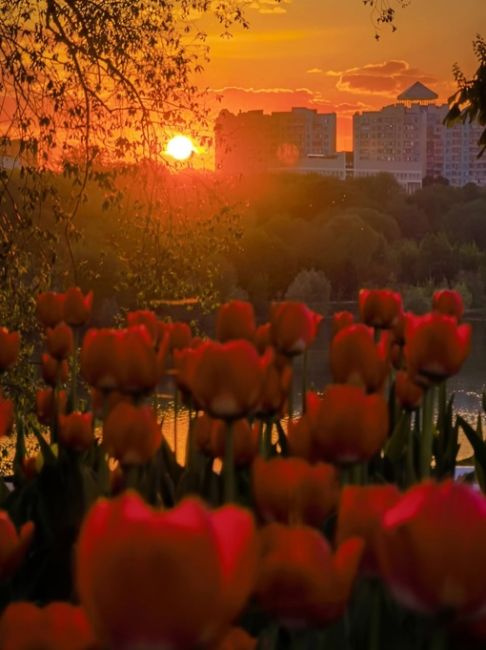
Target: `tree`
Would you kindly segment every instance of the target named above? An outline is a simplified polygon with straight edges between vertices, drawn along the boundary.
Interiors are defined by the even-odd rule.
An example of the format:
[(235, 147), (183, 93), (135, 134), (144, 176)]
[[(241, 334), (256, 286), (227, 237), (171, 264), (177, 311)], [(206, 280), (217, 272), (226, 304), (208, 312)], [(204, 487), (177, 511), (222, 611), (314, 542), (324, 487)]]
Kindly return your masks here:
[[(473, 77), (469, 80), (456, 64), (454, 68), (454, 75), (459, 89), (449, 98), (448, 102), (450, 107), (444, 121), (448, 126), (452, 126), (458, 122), (471, 122), (475, 120), (481, 125), (486, 127), (486, 42), (482, 36), (478, 34), (473, 42), (473, 48), (479, 65)], [(479, 150), (478, 157), (482, 156), (486, 150), (486, 128), (484, 128), (478, 142)]]

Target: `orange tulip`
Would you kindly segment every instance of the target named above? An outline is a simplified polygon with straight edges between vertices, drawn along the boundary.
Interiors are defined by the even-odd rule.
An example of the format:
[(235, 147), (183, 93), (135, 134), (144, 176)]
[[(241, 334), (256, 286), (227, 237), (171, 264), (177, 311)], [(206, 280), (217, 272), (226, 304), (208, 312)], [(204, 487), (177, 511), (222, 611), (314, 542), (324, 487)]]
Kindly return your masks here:
[[(301, 449), (310, 455), (310, 459), (318, 458), (330, 462), (345, 464), (368, 460), (380, 450), (386, 439), (388, 431), (388, 409), (386, 401), (381, 394), (366, 395), (359, 387), (344, 385), (329, 385), (321, 398), (314, 393), (309, 392), (307, 396), (307, 410), (297, 431), (304, 431), (303, 437), (306, 442)], [(295, 428), (288, 440), (292, 451), (295, 437)]]
[[(196, 419), (194, 423), (194, 438), (199, 449), (210, 456), (217, 458), (224, 458), (227, 436), (229, 435), (227, 422), (219, 419), (214, 419), (205, 414), (201, 414)], [(259, 438), (257, 426), (251, 426), (247, 419), (239, 419), (234, 421), (232, 425), (233, 447), (234, 461), (237, 466), (249, 465), (258, 453)]]
[(404, 351), (407, 370), (410, 377), (416, 382), (426, 386), (432, 383), (441, 381), (457, 373), (470, 352), (471, 342), (471, 326), (466, 324), (458, 325), (454, 317), (444, 315), (437, 312), (432, 312), (423, 316), (408, 315), (406, 326), (406, 343)]
[(13, 426), (14, 418), (14, 406), (12, 401), (8, 399), (3, 399), (0, 394), (0, 438), (8, 434), (11, 430)]
[(453, 290), (449, 290), (441, 290), (434, 292), (432, 300), (432, 306), (433, 310), (443, 314), (455, 317), (458, 321), (462, 318), (464, 311), (464, 306), (462, 297), (459, 292)]
[(162, 442), (162, 433), (154, 413), (150, 407), (146, 406), (137, 407), (127, 402), (122, 401), (112, 408), (105, 419), (103, 427), (103, 443), (109, 454), (124, 464), (142, 464), (148, 462), (156, 453)]
[(367, 325), (376, 328), (383, 328), (388, 329), (392, 328), (399, 319), (402, 312), (402, 299), (399, 293), (386, 289), (377, 289), (373, 290), (363, 289), (359, 293), (359, 305), (361, 320)]
[(63, 320), (71, 326), (79, 326), (84, 325), (87, 323), (91, 316), (93, 301), (93, 292), (91, 291), (85, 296), (78, 287), (70, 287), (65, 293), (63, 307)]
[(0, 330), (0, 372), (4, 371), (13, 365), (14, 365), (18, 358), (20, 346), (20, 334), (17, 332), (9, 332), (7, 328), (2, 327)]
[(72, 353), (74, 349), (74, 337), (73, 332), (70, 326), (63, 322), (61, 322), (53, 328), (48, 328), (46, 336), (46, 346), (50, 355), (59, 361), (61, 361), (69, 357)]
[(311, 525), (320, 526), (324, 523), (325, 519), (336, 507), (339, 496), (339, 483), (337, 470), (331, 465), (320, 463), (313, 466), (304, 460), (296, 458), (277, 458), (266, 461), (258, 457), (253, 464), (252, 471), (252, 490), (257, 509), (262, 517), (268, 521), (277, 521), (283, 523), (305, 523)]
[(267, 525), (262, 531), (262, 555), (257, 586), (257, 597), (264, 609), (283, 622), (291, 621), (293, 625), (325, 625), (339, 618), (346, 608), (357, 573), (363, 549), (363, 542), (359, 539), (350, 539), (343, 543), (334, 554), (324, 536), (315, 529), (304, 526), (290, 527), (275, 523)]
[(58, 360), (46, 353), (43, 353), (41, 359), (41, 367), (42, 377), (45, 383), (51, 386), (55, 387), (57, 384), (66, 382), (68, 377), (68, 365), (66, 360)]
[(264, 363), (260, 358), (254, 346), (243, 339), (222, 344), (213, 342), (209, 342), (199, 348), (193, 369), (192, 384), (191, 388), (196, 402), (212, 417), (224, 419), (238, 419), (255, 411), (261, 395)]
[(403, 408), (407, 410), (414, 410), (420, 407), (424, 392), (422, 388), (412, 381), (406, 371), (399, 371), (396, 373), (395, 386), (395, 394), (398, 404)]
[(256, 329), (255, 315), (253, 305), (247, 301), (233, 300), (220, 306), (217, 314), (216, 323), (216, 338), (223, 343), (231, 340), (242, 339), (253, 341), (255, 335)]
[(44, 327), (54, 327), (62, 321), (63, 321), (63, 306), (65, 297), (63, 293), (49, 292), (41, 292), (36, 299), (36, 314), (39, 321)]
[(369, 392), (379, 391), (382, 387), (389, 369), (389, 358), (387, 342), (387, 338), (382, 338), (380, 345), (375, 344), (372, 330), (363, 324), (355, 324), (347, 327), (337, 333), (331, 341), (329, 356), (332, 376), (335, 383), (346, 383), (356, 385), (364, 388)]
[(84, 450), (89, 448), (95, 439), (93, 427), (93, 413), (88, 413), (73, 412), (67, 415), (59, 415), (59, 442), (66, 447), (78, 450)]
[(378, 549), (381, 571), (388, 587), (398, 602), (418, 612), (429, 614), (445, 613), (449, 616), (472, 617), (486, 611), (486, 557), (484, 552), (486, 541), (486, 498), (473, 488), (461, 483), (448, 480), (438, 484), (428, 481), (413, 487), (405, 493), (395, 506), (387, 510), (383, 517)]
[(215, 650), (256, 650), (257, 644), (257, 639), (251, 637), (244, 629), (235, 627), (230, 629), (230, 630), (220, 642), (217, 646)]
[(303, 303), (289, 301), (280, 303), (273, 304), (271, 310), (271, 339), (273, 344), (278, 351), (288, 356), (292, 356), (300, 354), (311, 344), (317, 335), (319, 325), (323, 318), (322, 316), (311, 310)]
[(126, 492), (114, 500), (100, 500), (92, 508), (82, 526), (77, 547), (76, 568), (78, 591), (82, 603), (99, 637), (108, 647), (123, 650), (138, 647), (169, 647), (175, 650), (187, 650), (197, 647), (213, 647), (243, 608), (254, 587), (258, 557), (258, 541), (252, 516), (247, 510), (234, 506), (227, 506), (210, 513), (198, 499), (186, 499), (169, 511), (152, 510), (136, 493)]
[(101, 650), (101, 646), (97, 642), (84, 612), (81, 608), (62, 602), (54, 602), (42, 608), (27, 602), (16, 602), (10, 604), (4, 611), (0, 620), (0, 647), (4, 650)]
[(333, 314), (332, 318), (331, 327), (331, 339), (341, 330), (354, 324), (354, 316), (351, 312), (347, 311), (341, 311)]
[(361, 537), (365, 543), (365, 550), (362, 563), (365, 573), (375, 575), (379, 572), (377, 556), (378, 541), (381, 530), (381, 523), (384, 513), (400, 500), (400, 491), (393, 485), (362, 486), (345, 486), (342, 491), (339, 506), (336, 536), (337, 545), (352, 537)]
[(67, 401), (67, 393), (63, 390), (59, 391), (56, 398), (55, 391), (51, 388), (45, 388), (47, 389), (38, 390), (36, 394), (36, 414), (39, 422), (45, 425), (51, 425), (55, 417), (65, 412)]
[(12, 576), (21, 564), (30, 545), (34, 534), (34, 524), (29, 521), (21, 526), (19, 534), (6, 511), (0, 511), (0, 579), (5, 580)]

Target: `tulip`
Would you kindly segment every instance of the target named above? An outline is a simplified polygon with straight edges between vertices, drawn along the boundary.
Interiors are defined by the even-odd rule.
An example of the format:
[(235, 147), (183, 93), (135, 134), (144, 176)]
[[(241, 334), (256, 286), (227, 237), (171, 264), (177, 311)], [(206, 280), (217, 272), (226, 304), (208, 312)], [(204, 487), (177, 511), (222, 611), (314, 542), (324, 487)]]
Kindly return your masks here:
[(91, 402), (92, 411), (95, 417), (103, 420), (108, 414), (118, 403), (123, 402), (133, 403), (131, 397), (116, 390), (103, 391), (93, 388), (91, 392), (92, 404)]
[(36, 301), (36, 314), (39, 321), (44, 327), (54, 327), (62, 321), (63, 321), (63, 306), (65, 297), (63, 293), (49, 292), (43, 292), (38, 295)]
[(374, 342), (372, 330), (363, 324), (355, 324), (347, 327), (337, 333), (331, 341), (330, 350), (330, 363), (332, 376), (335, 383), (348, 383), (363, 387), (369, 392), (379, 391), (382, 387), (388, 373), (389, 365), (387, 338), (382, 338), (378, 345)]
[(81, 326), (87, 323), (91, 316), (93, 301), (93, 293), (91, 290), (85, 297), (78, 287), (71, 287), (65, 292), (63, 307), (63, 320), (71, 326)]
[(395, 506), (387, 510), (383, 517), (378, 549), (381, 572), (390, 591), (400, 604), (423, 614), (445, 614), (460, 617), (472, 617), (486, 611), (486, 559), (484, 551), (486, 540), (486, 499), (482, 494), (467, 485), (448, 480), (441, 483), (427, 481), (413, 487), (405, 493)]
[(157, 359), (149, 334), (144, 326), (135, 326), (123, 331), (117, 340), (117, 372), (119, 388), (122, 392), (133, 393), (141, 393), (150, 391), (156, 386), (158, 379)]
[(341, 616), (346, 608), (357, 573), (363, 549), (363, 541), (357, 538), (348, 540), (342, 544), (334, 555), (324, 536), (314, 529), (304, 526), (289, 527), (274, 523), (267, 526), (262, 530), (262, 555), (256, 591), (258, 599), (264, 609), (284, 623), (288, 622), (294, 625), (327, 625)]
[(247, 341), (239, 340), (222, 344), (210, 342), (200, 347), (193, 370), (192, 389), (195, 400), (207, 413), (213, 417), (224, 419), (238, 419), (255, 411), (261, 394), (263, 378), (263, 370), (265, 363), (260, 358), (254, 346)]
[(128, 327), (138, 326), (142, 325), (146, 328), (153, 342), (154, 347), (158, 346), (159, 339), (165, 334), (165, 327), (160, 324), (155, 313), (149, 310), (139, 310), (135, 311), (127, 312), (127, 323)]
[(367, 325), (376, 328), (390, 329), (394, 326), (400, 317), (402, 312), (402, 299), (399, 293), (387, 289), (375, 290), (361, 289), (359, 293), (359, 307), (361, 320)]
[(0, 647), (5, 650), (101, 650), (101, 647), (96, 640), (90, 625), (82, 608), (63, 602), (54, 602), (42, 608), (27, 602), (16, 602), (10, 604), (4, 611), (0, 620)]
[(187, 650), (197, 647), (214, 647), (244, 606), (253, 589), (258, 561), (258, 541), (252, 516), (247, 510), (234, 506), (227, 506), (210, 513), (198, 499), (186, 499), (169, 511), (152, 510), (136, 493), (126, 492), (114, 500), (100, 500), (93, 506), (82, 525), (76, 552), (76, 570), (78, 590), (81, 601), (100, 640), (109, 647), (124, 650), (137, 647), (168, 648), (175, 650)]
[[(211, 418), (205, 414), (200, 414), (193, 423), (194, 431), (194, 437), (196, 444), (201, 451), (214, 458), (224, 458), (228, 433), (227, 428), (227, 424), (225, 421)], [(255, 457), (258, 453), (258, 449), (259, 439), (257, 426), (251, 426), (247, 419), (239, 419), (234, 422), (232, 426), (233, 445), (234, 463), (238, 466), (244, 466), (249, 464)]]
[(223, 343), (231, 340), (242, 339), (253, 341), (255, 336), (256, 330), (255, 314), (252, 304), (248, 302), (239, 300), (234, 300), (221, 305), (219, 308), (216, 321), (216, 338)]
[(271, 323), (266, 323), (261, 325), (256, 328), (254, 337), (253, 341), (255, 346), (260, 354), (263, 354), (267, 348), (271, 345)]
[(6, 511), (0, 511), (0, 580), (5, 580), (11, 577), (21, 564), (31, 543), (34, 533), (34, 524), (30, 521), (22, 525), (18, 533), (8, 514)]
[[(359, 387), (344, 385), (329, 385), (321, 398), (310, 391), (307, 396), (307, 410), (298, 429), (304, 431), (303, 436), (305, 442), (301, 448), (312, 459), (318, 458), (328, 462), (347, 464), (368, 460), (380, 450), (386, 439), (388, 431), (388, 409), (386, 401), (381, 394), (366, 395)], [(295, 438), (295, 428), (288, 442), (292, 451)]]
[(365, 549), (362, 561), (362, 566), (366, 574), (377, 575), (379, 571), (377, 555), (378, 541), (381, 530), (381, 522), (384, 514), (400, 500), (400, 491), (393, 485), (380, 485), (378, 486), (345, 486), (342, 491), (339, 505), (336, 536), (336, 543), (340, 546), (345, 540), (355, 537), (361, 537), (365, 543)]
[(203, 343), (199, 348), (187, 348), (179, 350), (174, 350), (173, 357), (175, 374), (174, 375), (176, 385), (187, 401), (193, 394), (193, 386), (196, 367), (202, 351), (208, 343)]
[(288, 356), (292, 356), (300, 354), (313, 342), (317, 335), (319, 325), (323, 318), (322, 316), (311, 310), (303, 303), (289, 301), (280, 303), (273, 304), (271, 310), (271, 339), (273, 344), (278, 351)]
[(464, 311), (464, 306), (462, 297), (459, 292), (453, 290), (444, 290), (440, 290), (433, 293), (432, 304), (433, 310), (446, 315), (455, 317), (458, 321), (462, 318)]
[(45, 425), (51, 425), (55, 417), (59, 414), (65, 412), (67, 401), (67, 396), (64, 390), (59, 391), (56, 398), (55, 392), (51, 387), (46, 389), (38, 390), (36, 394), (36, 414), (39, 422)]
[(257, 640), (249, 635), (244, 629), (233, 627), (229, 631), (218, 645), (215, 650), (256, 650), (257, 644)]
[(147, 406), (137, 407), (127, 402), (122, 401), (112, 408), (105, 419), (103, 427), (103, 443), (109, 454), (124, 464), (142, 464), (148, 462), (156, 453), (162, 442), (161, 429), (151, 408)]
[(59, 442), (66, 447), (80, 451), (88, 449), (94, 441), (93, 418), (93, 413), (88, 413), (73, 412), (67, 415), (59, 415), (59, 430), (58, 432)]
[(46, 353), (43, 353), (41, 359), (41, 367), (42, 377), (45, 383), (51, 386), (55, 387), (57, 384), (66, 382), (68, 377), (68, 365), (66, 360), (62, 360), (60, 361)]
[(282, 415), (291, 389), (293, 372), (292, 367), (287, 358), (281, 363), (270, 354), (267, 358), (268, 362), (264, 367), (264, 374), (261, 395), (257, 410), (258, 416), (264, 419), (278, 415)]
[(50, 355), (59, 361), (62, 361), (71, 355), (74, 349), (74, 337), (73, 332), (70, 326), (63, 322), (61, 322), (53, 328), (48, 328), (46, 336), (46, 346)]
[(14, 405), (12, 400), (2, 398), (0, 394), (0, 438), (8, 434), (11, 430), (13, 426), (14, 420)]
[(331, 327), (331, 339), (341, 330), (354, 324), (354, 316), (351, 312), (347, 311), (341, 311), (333, 314), (332, 318)]
[(466, 324), (458, 325), (455, 318), (434, 312), (421, 316), (408, 316), (406, 326), (406, 343), (404, 351), (407, 370), (409, 375), (417, 383), (427, 386), (441, 381), (457, 373), (470, 352), (471, 340), (471, 326)]
[(14, 365), (18, 358), (20, 346), (20, 334), (17, 332), (9, 332), (7, 328), (2, 327), (0, 330), (0, 373)]
[(410, 411), (418, 409), (421, 404), (424, 392), (422, 388), (412, 381), (407, 372), (403, 371), (399, 371), (396, 373), (395, 386), (395, 394), (398, 404), (403, 408)]
[(166, 328), (169, 334), (169, 347), (171, 352), (189, 347), (191, 344), (192, 335), (191, 330), (188, 324), (181, 322), (174, 322), (166, 325)]
[(252, 468), (252, 490), (256, 506), (261, 516), (267, 521), (277, 521), (283, 523), (305, 523), (310, 525), (321, 526), (327, 517), (336, 507), (339, 496), (339, 483), (337, 470), (331, 465), (320, 463), (312, 466), (304, 460), (296, 458), (276, 458), (266, 461), (257, 457)]
[(121, 334), (119, 330), (109, 329), (89, 329), (84, 338), (80, 358), (81, 373), (86, 381), (91, 385), (99, 389), (110, 390), (116, 388), (119, 384), (119, 376), (118, 341)]

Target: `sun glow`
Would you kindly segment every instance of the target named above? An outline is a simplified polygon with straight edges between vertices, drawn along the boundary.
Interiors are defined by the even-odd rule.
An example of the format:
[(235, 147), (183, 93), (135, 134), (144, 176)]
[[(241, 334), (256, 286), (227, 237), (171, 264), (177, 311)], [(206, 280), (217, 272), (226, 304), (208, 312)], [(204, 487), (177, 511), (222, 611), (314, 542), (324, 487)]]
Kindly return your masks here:
[(191, 139), (183, 135), (178, 135), (171, 138), (167, 144), (165, 152), (166, 154), (179, 161), (183, 161), (188, 160), (195, 150), (195, 148)]

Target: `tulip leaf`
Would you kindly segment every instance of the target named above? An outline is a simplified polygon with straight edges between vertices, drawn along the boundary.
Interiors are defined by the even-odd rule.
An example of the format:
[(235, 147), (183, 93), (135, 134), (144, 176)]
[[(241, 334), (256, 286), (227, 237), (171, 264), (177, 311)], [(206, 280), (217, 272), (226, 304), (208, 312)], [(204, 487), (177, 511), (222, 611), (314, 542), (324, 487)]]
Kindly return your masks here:
[(474, 453), (475, 464), (479, 467), (480, 471), (476, 473), (477, 479), (482, 491), (486, 493), (486, 483), (485, 479), (486, 473), (486, 443), (480, 438), (475, 430), (462, 416), (458, 415), (457, 420), (473, 449)]
[(386, 443), (384, 451), (386, 457), (393, 463), (398, 462), (403, 455), (408, 440), (410, 427), (410, 416), (408, 412), (403, 412), (395, 426), (391, 436)]

